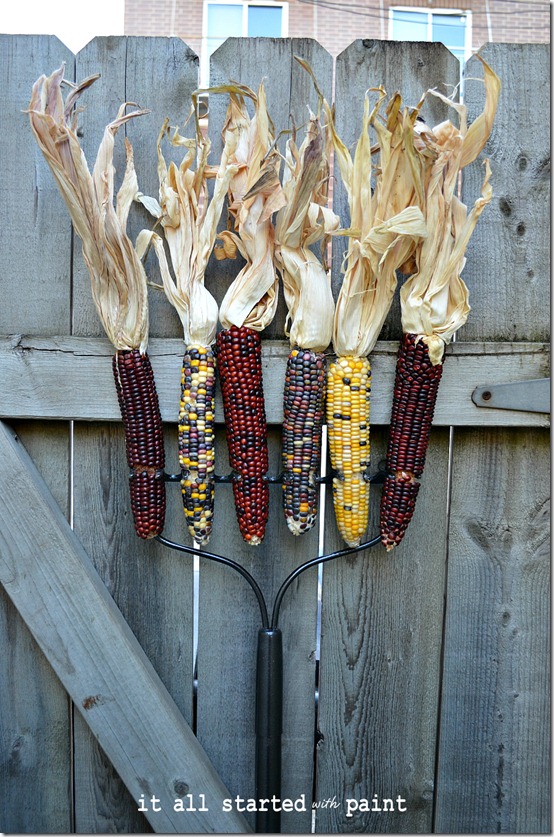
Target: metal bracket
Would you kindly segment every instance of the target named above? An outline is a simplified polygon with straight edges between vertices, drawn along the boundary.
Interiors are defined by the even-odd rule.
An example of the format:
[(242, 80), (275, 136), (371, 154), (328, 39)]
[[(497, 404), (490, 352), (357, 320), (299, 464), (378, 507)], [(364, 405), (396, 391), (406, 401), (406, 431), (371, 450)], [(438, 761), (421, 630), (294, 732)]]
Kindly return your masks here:
[(472, 394), (472, 400), (476, 406), (530, 412), (550, 413), (550, 378), (545, 378), (531, 380), (477, 387)]

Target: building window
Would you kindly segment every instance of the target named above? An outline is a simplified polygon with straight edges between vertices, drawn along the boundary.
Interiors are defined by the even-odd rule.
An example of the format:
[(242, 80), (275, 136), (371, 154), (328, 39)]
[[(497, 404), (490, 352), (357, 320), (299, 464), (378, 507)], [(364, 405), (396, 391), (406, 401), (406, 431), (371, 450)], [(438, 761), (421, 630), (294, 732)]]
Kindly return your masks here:
[(394, 7), (389, 10), (389, 40), (442, 42), (458, 59), (461, 65), (471, 56), (472, 49), (471, 40), (471, 12), (433, 9), (433, 11), (419, 9), (412, 7)]
[(286, 37), (288, 30), (288, 3), (269, 0), (246, 0), (239, 2), (235, 0), (220, 0), (216, 2), (205, 0), (204, 7), (202, 59), (201, 66), (202, 85), (206, 87), (209, 82), (209, 60), (214, 51), (229, 37)]

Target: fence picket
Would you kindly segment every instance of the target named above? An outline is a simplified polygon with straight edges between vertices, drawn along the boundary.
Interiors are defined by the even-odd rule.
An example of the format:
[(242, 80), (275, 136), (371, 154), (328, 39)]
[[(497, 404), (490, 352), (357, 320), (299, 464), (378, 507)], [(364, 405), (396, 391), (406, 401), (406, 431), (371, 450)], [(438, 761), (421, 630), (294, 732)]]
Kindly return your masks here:
[[(456, 429), (454, 436), (451, 522), (440, 746), (438, 766), (437, 830), (549, 832), (550, 804), (544, 787), (548, 773), (549, 700), (547, 688), (550, 633), (548, 627), (549, 436), (546, 432), (526, 430), (505, 433), (495, 429), (464, 431)], [(503, 81), (495, 127), (483, 155), (490, 157), (494, 197), (478, 224), (468, 249), (466, 277), (474, 309), (459, 338), (466, 341), (479, 336), (497, 342), (507, 333), (522, 341), (532, 334), (549, 333), (549, 181), (550, 157), (544, 125), (548, 124), (548, 101), (538, 107), (528, 91), (545, 87), (549, 69), (548, 45), (489, 44), (480, 52)], [(479, 161), (468, 168), (463, 190), (465, 203), (471, 204), (478, 196), (483, 173)], [(481, 84), (467, 82), (466, 101), (471, 119), (482, 109), (484, 97)], [(468, 64), (467, 75), (483, 77), (479, 62), (474, 57)]]
[[(251, 592), (229, 570), (202, 562), (200, 607), (198, 736), (229, 787), (244, 797), (254, 797), (254, 686), (257, 628), (261, 626)], [(308, 103), (315, 111), (318, 99), (309, 76), (292, 57), (297, 53), (310, 62), (327, 97), (331, 97), (332, 59), (316, 42), (306, 39), (230, 39), (212, 56), (211, 85), (236, 80), (256, 89), (264, 78), (269, 110), (277, 132), (289, 128), (291, 112), (298, 127), (305, 123)], [(283, 796), (296, 799), (304, 792), (308, 801), (311, 797), (315, 669), (314, 662), (316, 603), (315, 575), (311, 572), (285, 595), (282, 620), (285, 665), (284, 679)], [(315, 530), (298, 539), (289, 534), (281, 510), (281, 487), (270, 485), (270, 518), (264, 543), (255, 549), (244, 544), (238, 532), (231, 486), (217, 486), (214, 533), (208, 548), (242, 562), (259, 581), (270, 605), (281, 581), (303, 561), (317, 555), (317, 534)], [(214, 263), (205, 280), (218, 300), (240, 268), (240, 262)], [(209, 128), (214, 150), (222, 147), (220, 136), (229, 97), (211, 95)], [(283, 813), (281, 826), (286, 833), (310, 830), (310, 811)], [(270, 475), (280, 473), (280, 428), (270, 428)], [(263, 332), (262, 337), (283, 339), (284, 307), (282, 299), (275, 322)], [(218, 438), (218, 472), (226, 473), (229, 468), (223, 431)], [(268, 73), (268, 67), (278, 67), (278, 73)], [(220, 745), (224, 734), (226, 747)]]
[[(76, 423), (74, 440), (75, 482), (75, 527), (95, 565), (188, 723), (192, 716), (192, 571), (190, 562), (156, 543), (139, 541), (134, 532), (129, 505), (125, 451), (121, 424), (96, 425)], [(77, 55), (77, 75), (79, 79), (98, 71), (103, 75), (86, 94), (87, 107), (82, 116), (84, 134), (83, 146), (92, 167), (105, 125), (114, 118), (122, 101), (136, 102), (152, 112), (127, 124), (125, 132), (133, 145), (140, 190), (157, 198), (156, 141), (166, 115), (175, 124), (182, 118), (187, 96), (197, 87), (197, 64), (187, 45), (177, 38), (95, 38)], [(83, 832), (114, 830), (132, 832), (149, 831), (149, 826), (103, 756), (83, 722), (76, 718), (76, 773), (79, 779), (76, 795), (77, 824)], [(89, 278), (77, 242), (74, 265), (75, 334), (103, 335), (91, 298)], [(159, 291), (150, 292), (150, 334), (182, 338), (182, 330), (176, 314)], [(184, 533), (182, 505), (178, 485), (169, 485), (166, 535), (180, 541)], [(176, 425), (180, 390), (178, 378), (175, 382), (175, 423), (166, 427), (166, 455), (168, 472), (178, 470)], [(132, 241), (143, 226), (152, 226), (152, 220), (138, 207), (132, 211), (129, 228)], [(125, 166), (123, 136), (117, 138), (114, 164), (119, 179)], [(103, 802), (105, 794), (119, 799), (118, 805), (107, 808)], [(156, 273), (153, 260), (148, 265), (149, 277)], [(91, 507), (97, 524), (90, 527)], [(168, 83), (173, 76), (178, 83)]]
[[(45, 336), (69, 331), (71, 228), (67, 216), (58, 224), (63, 204), (49, 170), (35, 142), (24, 110), (28, 107), (33, 82), (44, 72), (50, 72), (66, 61), (68, 73), (72, 78), (74, 61), (72, 53), (56, 37), (0, 35), (0, 92), (3, 124), (10, 127), (0, 132), (0, 165), (3, 199), (0, 203), (2, 246), (0, 250), (1, 301), (0, 308), (1, 331), (32, 331)], [(66, 832), (71, 829), (70, 754), (69, 705), (67, 696), (19, 615), (2, 589), (0, 593), (0, 685), (2, 760), (0, 775), (0, 830), (22, 832)], [(14, 425), (63, 510), (67, 513), (68, 451), (68, 423), (54, 422), (45, 427), (42, 422), (27, 422)], [(33, 787), (33, 802), (29, 805), (29, 789)]]
[[(432, 792), (439, 685), (443, 586), (446, 551), (446, 509), (448, 462), (448, 432), (434, 428), (416, 513), (404, 540), (389, 557), (380, 545), (352, 560), (341, 560), (324, 568), (324, 582), (319, 726), (322, 738), (318, 749), (317, 772), (318, 800), (336, 799), (340, 807), (323, 807), (317, 812), (317, 832), (385, 830), (415, 832), (430, 830), (432, 815)], [(406, 105), (417, 103), (426, 88), (457, 82), (459, 66), (455, 58), (440, 44), (403, 44), (401, 50), (392, 42), (356, 41), (337, 58), (336, 83), (337, 130), (351, 148), (359, 135), (365, 89), (383, 84), (389, 96), (399, 89)], [(371, 799), (375, 793), (380, 798), (406, 798), (407, 812), (382, 813), (359, 810), (348, 817), (346, 798)], [(386, 433), (372, 427), (372, 471), (376, 470), (386, 451)], [(326, 551), (339, 548), (342, 543), (335, 526), (330, 502), (326, 535)], [(369, 538), (378, 532), (379, 487), (372, 488)], [(434, 124), (447, 116), (447, 106), (431, 99), (426, 117)], [(384, 330), (389, 338), (399, 336), (400, 319), (396, 301)], [(344, 224), (349, 218), (344, 188), (337, 183), (337, 202)], [(336, 287), (340, 282), (340, 244), (334, 254), (334, 277)]]

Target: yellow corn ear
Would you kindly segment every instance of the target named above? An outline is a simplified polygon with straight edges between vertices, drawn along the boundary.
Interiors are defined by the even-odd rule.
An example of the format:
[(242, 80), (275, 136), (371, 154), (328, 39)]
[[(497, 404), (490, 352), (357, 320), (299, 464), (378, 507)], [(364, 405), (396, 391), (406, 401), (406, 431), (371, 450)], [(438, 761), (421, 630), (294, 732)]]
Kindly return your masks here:
[(215, 398), (215, 358), (212, 348), (193, 345), (187, 347), (183, 360), (179, 420), (179, 457), (181, 469), (181, 486), (184, 511), (189, 533), (199, 544), (207, 544), (211, 533), (214, 505), (214, 492), (215, 454), (214, 450)]
[(348, 546), (358, 546), (368, 526), (369, 502), (369, 483), (363, 476), (370, 463), (370, 404), (371, 370), (369, 360), (365, 358), (346, 356), (337, 358), (330, 366), (327, 381), (327, 422), (331, 464), (334, 471), (333, 484), (333, 495), (336, 520), (341, 535)]

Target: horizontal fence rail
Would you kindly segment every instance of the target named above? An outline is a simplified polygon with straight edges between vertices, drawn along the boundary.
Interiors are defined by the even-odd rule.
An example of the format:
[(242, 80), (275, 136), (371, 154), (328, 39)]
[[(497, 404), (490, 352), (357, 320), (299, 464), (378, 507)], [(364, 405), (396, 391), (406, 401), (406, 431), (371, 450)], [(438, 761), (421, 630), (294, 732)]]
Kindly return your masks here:
[[(16, 335), (0, 338), (0, 416), (8, 418), (120, 421), (120, 414), (112, 379), (111, 364), (113, 349), (108, 340), (96, 338), (38, 338)], [(471, 399), (476, 387), (520, 382), (549, 377), (549, 344), (511, 343), (458, 343), (448, 347), (434, 420), (435, 426), (549, 426), (548, 405), (543, 413), (530, 412), (524, 400), (517, 409), (480, 409)], [(154, 370), (162, 417), (165, 422), (175, 422), (179, 395), (179, 384), (183, 353), (183, 341), (154, 338), (149, 345), (149, 354)], [(372, 377), (371, 420), (374, 425), (388, 424), (390, 417), (398, 343), (378, 342), (371, 356)], [(281, 425), (283, 417), (283, 391), (286, 363), (291, 347), (283, 341), (263, 341), (262, 353), (267, 423)], [(216, 423), (224, 422), (219, 390), (216, 399)]]

